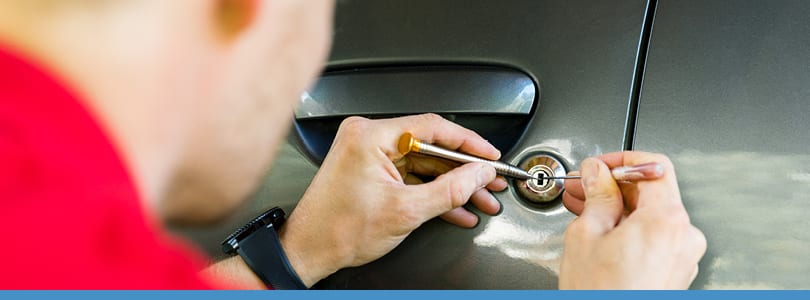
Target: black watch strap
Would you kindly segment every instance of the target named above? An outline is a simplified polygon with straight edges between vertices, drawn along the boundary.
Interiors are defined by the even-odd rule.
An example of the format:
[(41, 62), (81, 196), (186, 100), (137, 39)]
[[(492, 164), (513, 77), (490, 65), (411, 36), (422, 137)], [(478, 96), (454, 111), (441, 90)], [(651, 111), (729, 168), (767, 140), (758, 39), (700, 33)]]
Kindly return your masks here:
[(240, 241), (238, 245), (237, 251), (246, 263), (257, 275), (265, 284), (279, 290), (292, 289), (308, 289), (301, 280), (290, 264), (280, 242), (277, 234), (271, 223), (263, 226)]

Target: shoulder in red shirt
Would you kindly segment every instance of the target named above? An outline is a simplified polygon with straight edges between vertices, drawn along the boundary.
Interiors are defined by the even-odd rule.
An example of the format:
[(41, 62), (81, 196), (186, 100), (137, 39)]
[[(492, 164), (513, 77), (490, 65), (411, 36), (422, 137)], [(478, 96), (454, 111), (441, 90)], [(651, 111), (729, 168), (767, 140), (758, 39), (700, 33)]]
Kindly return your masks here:
[(0, 48), (0, 224), (0, 236), (5, 240), (0, 252), (4, 260), (0, 265), (0, 288), (9, 289), (201, 289), (212, 288), (196, 274), (204, 265), (204, 257), (183, 242), (170, 236), (157, 224), (152, 224), (144, 214), (137, 191), (121, 159), (99, 125), (76, 97), (40, 68)]

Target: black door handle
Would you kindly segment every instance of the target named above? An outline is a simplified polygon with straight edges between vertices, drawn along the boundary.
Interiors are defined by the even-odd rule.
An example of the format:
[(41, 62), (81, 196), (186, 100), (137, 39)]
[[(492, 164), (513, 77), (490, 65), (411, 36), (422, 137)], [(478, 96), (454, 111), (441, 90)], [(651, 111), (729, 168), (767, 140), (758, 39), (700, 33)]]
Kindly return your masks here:
[(322, 161), (331, 145), (340, 122), (346, 117), (356, 115), (372, 118), (390, 117), (431, 112), (439, 114), (457, 123), (476, 131), (505, 153), (515, 145), (525, 131), (535, 108), (539, 92), (538, 87), (529, 75), (514, 69), (504, 67), (447, 65), (443, 66), (421, 66), (365, 68), (327, 72), (321, 77), (315, 87), (301, 96), (301, 102), (295, 113), (295, 126), (302, 150), (318, 164)]

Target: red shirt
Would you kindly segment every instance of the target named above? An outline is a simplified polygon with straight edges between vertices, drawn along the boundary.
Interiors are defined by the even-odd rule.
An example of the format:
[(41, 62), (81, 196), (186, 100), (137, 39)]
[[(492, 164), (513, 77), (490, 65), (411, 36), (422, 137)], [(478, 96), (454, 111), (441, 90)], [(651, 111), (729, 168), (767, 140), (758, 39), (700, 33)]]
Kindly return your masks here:
[(103, 127), (72, 93), (41, 69), (0, 48), (0, 225), (0, 237), (3, 243), (0, 247), (0, 289), (206, 289), (211, 287), (196, 274), (204, 267), (204, 257), (185, 243), (168, 235), (161, 226), (142, 211), (141, 199), (117, 151), (105, 135)]

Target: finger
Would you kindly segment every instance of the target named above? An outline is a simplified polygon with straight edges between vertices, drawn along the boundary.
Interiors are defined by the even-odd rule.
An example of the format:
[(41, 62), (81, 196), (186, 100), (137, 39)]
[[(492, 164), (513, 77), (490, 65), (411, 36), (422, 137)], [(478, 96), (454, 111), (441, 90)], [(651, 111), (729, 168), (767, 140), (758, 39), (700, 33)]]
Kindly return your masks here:
[(440, 218), (449, 223), (465, 228), (472, 228), (476, 226), (479, 221), (478, 216), (463, 207), (458, 207), (454, 209), (441, 215), (440, 214)]
[(424, 182), (419, 178), (411, 174), (406, 174), (403, 178), (404, 183), (410, 185), (414, 185), (423, 184)]
[(616, 167), (637, 165), (654, 162), (662, 162), (665, 157), (661, 154), (638, 151), (623, 151), (621, 152), (615, 152), (603, 154), (596, 157), (604, 162), (611, 169)]
[[(563, 205), (571, 212), (578, 216), (580, 215), (584, 207), (585, 196), (584, 192), (582, 188), (582, 181), (579, 179), (566, 179), (564, 182)], [(569, 176), (581, 176), (581, 173), (578, 171), (573, 171), (566, 174)]]
[[(582, 183), (580, 179), (566, 179), (564, 182), (565, 191), (575, 198), (581, 199), (581, 200), (585, 199), (585, 195), (582, 187)], [(567, 174), (569, 176), (581, 176), (581, 173), (578, 171), (574, 171)]]
[(406, 186), (410, 189), (408, 192), (415, 206), (415, 210), (426, 220), (440, 215), (465, 204), (475, 192), (483, 188), (496, 178), (496, 176), (494, 168), (484, 163), (470, 163), (458, 167), (438, 177), (431, 182), (415, 186)]
[(583, 189), (585, 193), (585, 200), (583, 209), (581, 213), (581, 218), (588, 222), (593, 222), (595, 226), (591, 227), (597, 230), (596, 234), (603, 234), (613, 229), (620, 219), (623, 212), (622, 193), (610, 173), (608, 166), (600, 160), (592, 158), (588, 158), (582, 162), (581, 167), (582, 181)]
[(624, 203), (624, 208), (626, 212), (631, 213), (636, 210), (638, 203), (638, 195), (639, 193), (638, 188), (638, 184), (634, 182), (621, 182), (617, 182), (617, 183), (621, 190)]
[[(582, 187), (582, 183), (580, 179), (565, 179), (565, 193), (563, 196), (563, 204), (573, 213), (579, 215), (584, 203), (585, 195)], [(637, 201), (638, 189), (636, 184), (632, 182), (617, 181), (620, 188), (626, 211), (631, 212), (635, 210), (637, 206)], [(577, 176), (581, 175), (579, 171), (573, 171), (568, 173), (568, 176)]]
[(637, 196), (631, 197), (628, 202), (634, 202), (637, 208), (649, 206), (666, 210), (676, 207), (683, 207), (675, 173), (674, 168), (669, 158), (661, 154), (636, 151), (626, 151), (624, 152), (618, 152), (601, 155), (597, 158), (603, 161), (611, 168), (649, 163), (659, 163), (663, 168), (663, 175), (658, 179), (654, 180), (640, 181), (635, 183), (638, 192)]
[[(408, 173), (412, 173), (431, 176), (439, 176), (460, 165), (459, 163), (450, 161), (449, 160), (422, 155), (418, 153), (410, 153), (396, 163), (398, 169), (403, 177)], [(501, 176), (499, 176), (485, 187), (491, 191), (504, 191), (508, 186), (508, 182)]]
[(505, 178), (499, 176), (489, 184), (485, 187), (489, 190), (492, 191), (501, 191), (505, 190), (508, 186), (508, 183)]
[(458, 166), (460, 164), (448, 160), (421, 155), (417, 153), (413, 153), (404, 157), (398, 162), (396, 164), (401, 173), (413, 173), (430, 176), (438, 176), (445, 173)]
[(584, 207), (584, 200), (576, 197), (571, 194), (566, 190), (563, 194), (563, 203), (566, 208), (567, 209), (574, 214), (578, 216), (580, 215)]
[(394, 160), (402, 156), (398, 150), (397, 143), (401, 135), (406, 132), (410, 132), (415, 137), (426, 143), (434, 144), (452, 150), (456, 150), (492, 160), (500, 159), (500, 151), (476, 133), (441, 117), (435, 114), (423, 114), (392, 119), (376, 120), (384, 128), (389, 128), (385, 132), (381, 145), (384, 153)]
[(486, 189), (481, 189), (475, 192), (474, 192), (470, 199), (471, 203), (482, 212), (490, 215), (494, 215), (498, 213), (501, 209), (501, 205), (499, 201)]

